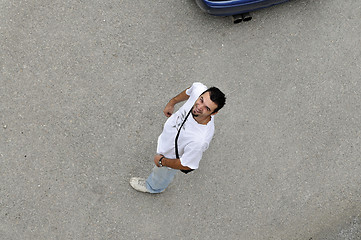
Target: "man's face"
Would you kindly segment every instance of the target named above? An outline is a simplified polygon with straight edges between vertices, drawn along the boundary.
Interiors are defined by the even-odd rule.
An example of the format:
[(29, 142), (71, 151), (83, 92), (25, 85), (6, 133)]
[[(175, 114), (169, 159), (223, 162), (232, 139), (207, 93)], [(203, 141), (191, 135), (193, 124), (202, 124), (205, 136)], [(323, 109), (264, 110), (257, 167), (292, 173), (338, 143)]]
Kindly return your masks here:
[(195, 117), (203, 118), (216, 114), (214, 111), (217, 107), (217, 103), (216, 105), (210, 98), (210, 93), (208, 92), (206, 92), (199, 97), (195, 103), (192, 110), (192, 115)]

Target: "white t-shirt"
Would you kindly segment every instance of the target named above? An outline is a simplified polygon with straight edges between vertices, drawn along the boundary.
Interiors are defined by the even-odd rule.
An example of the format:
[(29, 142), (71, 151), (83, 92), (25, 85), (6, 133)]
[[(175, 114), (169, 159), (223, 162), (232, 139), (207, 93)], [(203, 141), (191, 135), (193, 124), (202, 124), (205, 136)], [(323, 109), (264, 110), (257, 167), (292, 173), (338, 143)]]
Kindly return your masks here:
[[(203, 125), (196, 122), (191, 113), (180, 131), (178, 139), (178, 151), (180, 159), (182, 165), (194, 169), (198, 168), (203, 152), (207, 150), (214, 133), (214, 116), (211, 117), (211, 121), (209, 121), (207, 125)], [(190, 96), (186, 103), (166, 121), (162, 132), (158, 139), (157, 153), (163, 155), (167, 158), (174, 159), (176, 158), (175, 149), (175, 139), (179, 129), (184, 120), (184, 119), (198, 98), (207, 88), (206, 86), (200, 83), (194, 83), (188, 90), (187, 88), (186, 94)]]

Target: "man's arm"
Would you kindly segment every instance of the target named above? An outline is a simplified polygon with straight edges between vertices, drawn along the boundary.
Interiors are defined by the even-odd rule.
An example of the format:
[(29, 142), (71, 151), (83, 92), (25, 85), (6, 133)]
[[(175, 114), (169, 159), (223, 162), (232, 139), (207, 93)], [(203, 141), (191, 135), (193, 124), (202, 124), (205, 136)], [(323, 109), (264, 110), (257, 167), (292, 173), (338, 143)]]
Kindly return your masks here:
[(174, 110), (174, 106), (178, 103), (189, 99), (189, 97), (186, 93), (187, 89), (186, 89), (179, 94), (170, 100), (166, 106), (163, 112), (164, 112), (165, 116), (169, 117), (173, 114)]
[[(168, 167), (173, 169), (186, 170), (191, 170), (191, 168), (181, 165), (181, 163), (180, 159), (169, 159), (164, 157), (162, 160), (162, 164), (164, 167)], [(154, 157), (154, 161), (157, 167), (160, 167), (158, 163), (159, 163), (159, 160), (164, 156), (159, 154)]]

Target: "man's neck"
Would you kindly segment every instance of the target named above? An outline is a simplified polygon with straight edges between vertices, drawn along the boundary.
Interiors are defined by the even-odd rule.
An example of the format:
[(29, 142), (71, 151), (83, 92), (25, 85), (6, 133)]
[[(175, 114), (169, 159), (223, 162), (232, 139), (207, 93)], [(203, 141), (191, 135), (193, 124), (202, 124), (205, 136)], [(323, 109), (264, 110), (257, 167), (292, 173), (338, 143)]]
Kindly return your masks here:
[(192, 116), (197, 123), (203, 125), (207, 125), (210, 120), (211, 122), (211, 116), (209, 116), (205, 118), (202, 119), (197, 116)]

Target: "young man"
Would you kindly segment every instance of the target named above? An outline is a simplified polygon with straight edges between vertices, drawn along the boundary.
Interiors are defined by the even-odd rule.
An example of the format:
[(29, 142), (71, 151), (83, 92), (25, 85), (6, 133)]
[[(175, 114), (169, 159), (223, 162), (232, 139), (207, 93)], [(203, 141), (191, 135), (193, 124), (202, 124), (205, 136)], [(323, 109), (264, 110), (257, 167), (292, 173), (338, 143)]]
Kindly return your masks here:
[[(224, 105), (226, 100), (225, 96), (219, 89), (214, 87), (207, 89), (206, 86), (200, 83), (194, 83), (191, 87), (185, 90), (169, 101), (164, 110), (164, 114), (169, 117), (164, 126), (162, 134), (158, 138), (157, 154), (154, 158), (155, 167), (149, 177), (146, 179), (135, 177), (131, 178), (130, 185), (135, 189), (142, 192), (153, 193), (158, 193), (163, 192), (172, 181), (176, 173), (180, 170), (186, 173), (198, 168), (203, 152), (207, 150), (214, 133), (214, 117)], [(186, 102), (177, 112), (173, 114), (175, 104), (179, 103), (184, 101)]]

